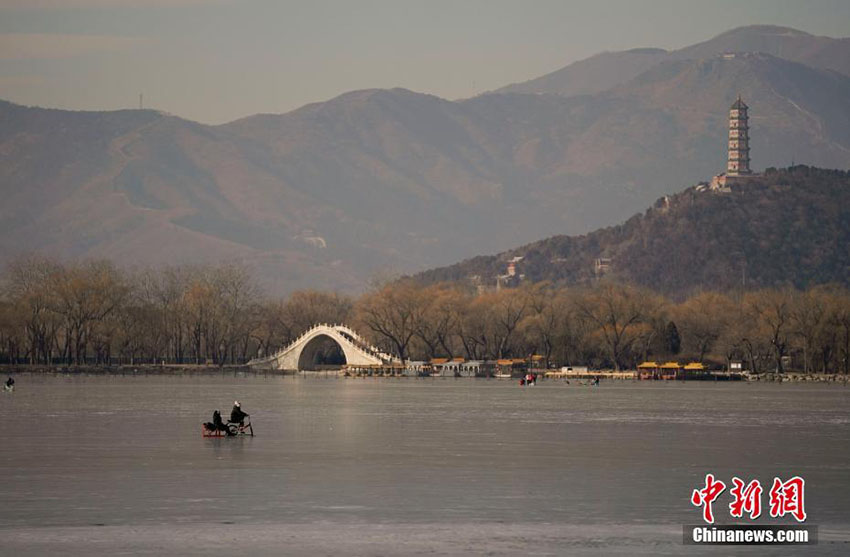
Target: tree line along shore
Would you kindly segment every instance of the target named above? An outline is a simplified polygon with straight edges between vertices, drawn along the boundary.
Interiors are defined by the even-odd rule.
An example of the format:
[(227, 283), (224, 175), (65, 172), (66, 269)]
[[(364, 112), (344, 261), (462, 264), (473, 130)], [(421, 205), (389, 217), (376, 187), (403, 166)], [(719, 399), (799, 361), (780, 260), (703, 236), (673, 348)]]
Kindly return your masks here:
[(253, 358), (282, 348), (316, 323), (347, 323), (383, 350), (405, 361), (460, 357), (471, 360), (537, 357), (547, 369), (566, 365), (626, 371), (647, 360), (699, 361), (712, 369), (729, 369), (734, 361), (755, 374), (848, 374), (850, 363), (850, 291), (838, 285), (822, 285), (803, 290), (775, 288), (730, 293), (705, 290), (675, 301), (647, 289), (603, 280), (590, 286), (570, 287), (543, 282), (481, 293), (466, 285), (451, 282), (423, 286), (410, 278), (386, 283), (356, 297), (312, 290), (297, 291), (285, 298), (267, 298), (247, 270), (234, 266), (181, 266), (131, 272), (121, 270), (108, 261), (62, 262), (32, 255), (9, 263), (0, 281), (0, 365), (46, 369), (65, 366), (89, 368), (123, 366), (229, 367), (240, 366)]

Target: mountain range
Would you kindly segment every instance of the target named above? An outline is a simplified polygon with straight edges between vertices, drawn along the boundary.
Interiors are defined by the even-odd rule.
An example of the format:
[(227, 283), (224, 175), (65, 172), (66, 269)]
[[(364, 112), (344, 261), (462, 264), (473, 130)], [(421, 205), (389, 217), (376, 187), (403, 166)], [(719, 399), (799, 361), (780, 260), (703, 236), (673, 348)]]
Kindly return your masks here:
[(792, 28), (763, 25), (754, 25), (733, 29), (706, 41), (673, 51), (656, 48), (639, 48), (616, 52), (604, 52), (576, 62), (546, 75), (520, 83), (516, 83), (497, 89), (498, 93), (551, 94), (566, 96), (597, 93), (625, 83), (659, 63), (676, 60), (695, 60), (714, 57), (719, 54), (741, 52), (761, 52), (821, 69), (831, 70), (850, 76), (850, 59), (847, 55), (850, 48), (850, 38), (839, 39), (815, 36)]
[(727, 110), (739, 93), (750, 106), (753, 165), (757, 168), (798, 163), (846, 169), (850, 161), (850, 40), (812, 36), (792, 29), (760, 26), (738, 29), (676, 52), (647, 49), (597, 55), (540, 79), (464, 100), (451, 101), (402, 89), (355, 91), (281, 115), (258, 115), (213, 127), (155, 111), (73, 112), (0, 103), (0, 262), (33, 250), (63, 257), (106, 257), (127, 265), (155, 265), (223, 261), (237, 262), (253, 270), (270, 293), (281, 294), (303, 286), (360, 291), (372, 277), (390, 273), (411, 272), (559, 234), (579, 234), (623, 220), (660, 196), (707, 179), (724, 168)]

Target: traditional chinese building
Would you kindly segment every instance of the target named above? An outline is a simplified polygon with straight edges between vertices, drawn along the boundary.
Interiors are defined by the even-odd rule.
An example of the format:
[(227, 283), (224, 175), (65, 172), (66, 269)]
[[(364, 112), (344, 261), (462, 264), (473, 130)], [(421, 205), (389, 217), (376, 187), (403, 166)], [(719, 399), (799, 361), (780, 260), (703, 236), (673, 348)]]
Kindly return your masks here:
[(730, 108), (729, 113), (727, 169), (725, 173), (714, 176), (709, 188), (713, 190), (728, 191), (729, 186), (743, 182), (754, 175), (750, 168), (750, 159), (748, 107), (739, 95), (737, 99)]
[(735, 103), (731, 106), (729, 114), (729, 127), (727, 176), (739, 176), (753, 174), (750, 170), (748, 112), (748, 106), (744, 103), (739, 95)]
[(517, 265), (525, 258), (522, 256), (515, 256), (508, 262), (506, 275), (497, 275), (496, 280), (496, 290), (507, 287), (509, 288), (518, 286), (525, 277), (525, 274), (519, 274), (517, 271)]

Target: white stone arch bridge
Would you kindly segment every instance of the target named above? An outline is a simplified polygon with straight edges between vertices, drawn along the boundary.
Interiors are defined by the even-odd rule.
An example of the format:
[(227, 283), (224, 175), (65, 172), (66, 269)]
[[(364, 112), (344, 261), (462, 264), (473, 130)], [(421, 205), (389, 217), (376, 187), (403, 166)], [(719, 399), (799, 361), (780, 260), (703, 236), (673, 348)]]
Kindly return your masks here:
[(320, 364), (319, 359), (331, 350), (335, 350), (337, 356), (341, 355), (347, 365), (354, 366), (400, 365), (400, 360), (379, 350), (347, 326), (339, 324), (318, 324), (309, 329), (287, 346), (270, 355), (249, 361), (247, 365), (257, 369), (294, 370), (316, 370)]

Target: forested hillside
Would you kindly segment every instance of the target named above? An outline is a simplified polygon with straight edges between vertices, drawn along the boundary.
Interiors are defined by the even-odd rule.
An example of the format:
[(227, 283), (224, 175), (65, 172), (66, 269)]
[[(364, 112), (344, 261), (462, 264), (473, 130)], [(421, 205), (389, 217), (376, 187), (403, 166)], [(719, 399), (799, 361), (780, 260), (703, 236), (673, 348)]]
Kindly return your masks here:
[(787, 285), (802, 288), (827, 283), (850, 284), (850, 172), (796, 166), (781, 170), (772, 169), (727, 193), (714, 192), (702, 187), (691, 187), (676, 195), (659, 199), (653, 207), (620, 225), (606, 228), (581, 236), (556, 236), (496, 255), (477, 257), (458, 264), (421, 273), (416, 278), (425, 283), (465, 280), (477, 275), (483, 283), (494, 283), (497, 275), (504, 274), (508, 259), (523, 257), (516, 269), (530, 281), (548, 280), (568, 284), (587, 284), (597, 277), (595, 262), (597, 258), (610, 259), (609, 277), (648, 287), (669, 295), (682, 296), (701, 289), (724, 290), (744, 286), (749, 289)]

